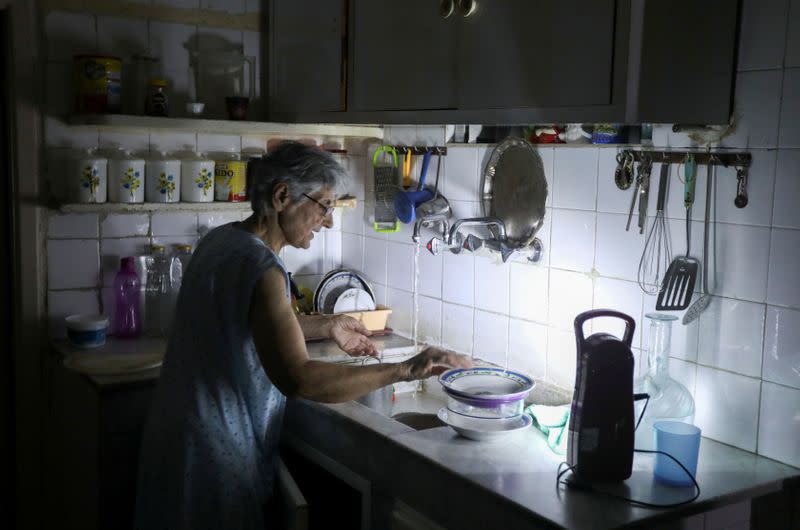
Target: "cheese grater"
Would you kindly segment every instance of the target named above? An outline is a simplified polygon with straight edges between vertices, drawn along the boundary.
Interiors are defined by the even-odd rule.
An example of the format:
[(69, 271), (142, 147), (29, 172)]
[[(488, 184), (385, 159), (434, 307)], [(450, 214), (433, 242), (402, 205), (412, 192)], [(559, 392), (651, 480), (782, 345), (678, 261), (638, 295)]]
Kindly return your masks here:
[[(374, 177), (375, 198), (374, 219), (374, 232), (399, 232), (399, 222), (396, 216), (394, 205), (394, 196), (400, 185), (398, 181), (398, 158), (396, 150), (392, 146), (382, 145), (376, 150), (372, 158)], [(391, 163), (387, 165), (379, 162), (381, 153), (391, 154)]]

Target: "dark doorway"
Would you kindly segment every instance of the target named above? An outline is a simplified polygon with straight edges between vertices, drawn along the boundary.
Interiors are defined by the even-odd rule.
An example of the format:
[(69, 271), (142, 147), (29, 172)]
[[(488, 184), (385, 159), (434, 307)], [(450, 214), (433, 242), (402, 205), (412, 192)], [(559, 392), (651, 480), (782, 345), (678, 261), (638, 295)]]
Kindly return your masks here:
[(13, 295), (13, 266), (15, 255), (12, 232), (13, 228), (13, 206), (12, 202), (13, 180), (10, 144), (11, 95), (9, 84), (12, 79), (9, 71), (10, 65), (10, 35), (8, 23), (8, 9), (2, 9), (0, 13), (0, 169), (2, 176), (0, 180), (0, 338), (0, 440), (0, 527), (15, 528), (15, 482), (16, 474), (14, 452), (15, 444), (13, 354), (14, 307), (15, 303)]

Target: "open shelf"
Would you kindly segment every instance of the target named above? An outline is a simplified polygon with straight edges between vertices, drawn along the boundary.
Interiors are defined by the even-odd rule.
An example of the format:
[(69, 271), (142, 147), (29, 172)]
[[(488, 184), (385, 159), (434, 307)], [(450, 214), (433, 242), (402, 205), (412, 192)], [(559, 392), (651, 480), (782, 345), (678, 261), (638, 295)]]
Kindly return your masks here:
[(58, 210), (62, 213), (134, 213), (157, 212), (199, 212), (214, 211), (249, 212), (251, 208), (250, 202), (217, 202), (199, 203), (179, 202), (177, 203), (141, 203), (137, 204), (121, 203), (70, 203), (61, 205)]
[(68, 122), (72, 127), (82, 127), (119, 132), (146, 132), (150, 131), (171, 132), (199, 132), (217, 134), (265, 136), (270, 135), (305, 136), (337, 136), (348, 137), (383, 138), (383, 127), (375, 125), (321, 124), (307, 124), (218, 120), (194, 118), (176, 118), (113, 114), (94, 114), (90, 115), (74, 115), (69, 117)]

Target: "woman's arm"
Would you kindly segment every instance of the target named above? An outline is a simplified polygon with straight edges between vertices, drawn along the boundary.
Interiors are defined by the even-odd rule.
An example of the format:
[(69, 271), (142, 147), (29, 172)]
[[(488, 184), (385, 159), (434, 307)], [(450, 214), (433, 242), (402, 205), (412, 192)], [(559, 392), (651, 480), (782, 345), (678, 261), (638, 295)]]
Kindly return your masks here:
[(284, 395), (301, 397), (321, 402), (342, 402), (352, 400), (378, 388), (400, 381), (422, 379), (441, 372), (451, 366), (468, 367), (472, 364), (467, 357), (450, 352), (430, 348), (405, 362), (351, 366), (327, 363), (309, 359), (305, 344), (303, 332), (292, 309), (286, 300), (285, 279), (279, 270), (274, 267), (267, 270), (257, 284), (250, 307), (250, 324), (256, 348), (263, 366), (268, 377)]
[(296, 316), (306, 340), (325, 338), (333, 339), (342, 350), (352, 356), (374, 356), (378, 354), (374, 345), (368, 338), (372, 333), (355, 319), (346, 315), (307, 315), (297, 314)]

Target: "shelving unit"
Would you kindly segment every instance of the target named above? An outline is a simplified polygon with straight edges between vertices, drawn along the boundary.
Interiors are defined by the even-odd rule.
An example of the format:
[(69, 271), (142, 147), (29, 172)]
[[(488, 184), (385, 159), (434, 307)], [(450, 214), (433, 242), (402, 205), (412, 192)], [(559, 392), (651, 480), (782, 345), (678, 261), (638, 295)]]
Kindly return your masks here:
[(176, 118), (113, 114), (96, 114), (92, 115), (74, 115), (69, 117), (68, 122), (72, 127), (82, 127), (106, 131), (135, 133), (152, 131), (163, 132), (197, 132), (246, 136), (250, 135), (257, 136), (328, 136), (373, 138), (382, 139), (384, 131), (383, 126), (373, 125), (320, 124), (307, 124), (218, 120), (194, 118)]
[(177, 203), (141, 203), (137, 204), (117, 203), (70, 203), (61, 205), (58, 210), (62, 213), (137, 213), (162, 212), (176, 213), (185, 212), (205, 212), (210, 211), (249, 212), (251, 208), (250, 202), (220, 202), (198, 203), (179, 202)]

